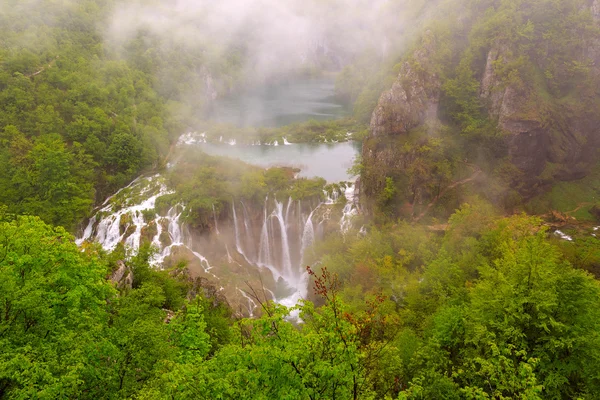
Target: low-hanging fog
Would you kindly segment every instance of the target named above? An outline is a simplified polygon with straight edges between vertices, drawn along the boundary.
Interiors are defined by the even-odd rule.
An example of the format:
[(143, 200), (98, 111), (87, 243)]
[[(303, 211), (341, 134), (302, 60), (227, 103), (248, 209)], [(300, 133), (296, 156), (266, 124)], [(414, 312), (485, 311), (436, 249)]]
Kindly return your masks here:
[(388, 0), (347, 0), (343, 1), (291, 0), (223, 0), (219, 1), (201, 0), (180, 0), (174, 1), (150, 1), (124, 2), (117, 6), (111, 18), (106, 36), (112, 44), (122, 45), (143, 32), (159, 38), (163, 46), (174, 46), (192, 51), (200, 51), (213, 59), (235, 52), (243, 59), (243, 72), (246, 78), (262, 80), (302, 68), (311, 67), (328, 70), (338, 70), (350, 61), (352, 57), (369, 49), (373, 50), (375, 55), (384, 55), (390, 45), (386, 29), (394, 25), (395, 16), (389, 12), (391, 6)]

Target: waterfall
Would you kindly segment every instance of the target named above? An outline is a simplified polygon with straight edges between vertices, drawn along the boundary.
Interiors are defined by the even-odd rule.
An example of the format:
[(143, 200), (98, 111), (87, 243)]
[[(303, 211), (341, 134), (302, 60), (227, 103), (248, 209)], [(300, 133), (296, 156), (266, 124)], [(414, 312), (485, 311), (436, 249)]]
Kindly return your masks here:
[(286, 223), (283, 216), (283, 203), (276, 201), (275, 217), (278, 219), (280, 227), (282, 260), (282, 267), (288, 277), (294, 277), (295, 275), (292, 267), (288, 237)]
[(242, 249), (241, 248), (239, 231), (237, 217), (235, 206), (235, 202), (233, 199), (232, 202), (233, 218), (234, 222), (235, 242), (237, 251), (241, 254), (244, 255), (244, 253)]
[[(138, 252), (142, 241), (143, 232), (155, 225), (156, 231), (150, 242), (158, 251), (150, 261), (152, 265), (159, 266), (163, 264), (166, 258), (170, 256), (174, 247), (186, 247), (199, 259), (202, 266), (207, 272), (212, 268), (207, 259), (198, 253), (193, 252), (191, 242), (187, 243), (182, 231), (180, 219), (185, 207), (178, 205), (171, 207), (165, 217), (160, 216), (155, 212), (156, 200), (162, 196), (174, 193), (167, 188), (161, 175), (156, 175), (151, 177), (139, 177), (129, 185), (108, 198), (96, 215), (91, 218), (81, 237), (76, 240), (77, 245), (81, 245), (86, 241), (96, 241), (107, 251), (114, 251), (118, 244), (123, 243), (134, 254)], [(164, 230), (163, 225), (164, 223), (172, 243), (165, 245), (160, 241)], [(126, 189), (132, 190), (132, 198), (118, 199), (118, 195)], [(120, 201), (110, 201), (116, 198)], [(133, 198), (140, 199), (133, 202)]]
[(257, 307), (257, 305), (255, 301), (249, 296), (248, 296), (246, 292), (238, 288), (235, 288), (241, 293), (242, 297), (246, 299), (248, 303), (247, 305), (247, 309), (250, 317), (254, 317), (254, 311)]
[(141, 212), (136, 210), (132, 213), (131, 218), (132, 222), (128, 225), (129, 227), (132, 223), (135, 227), (135, 231), (126, 239), (125, 245), (130, 248), (135, 252), (139, 250), (141, 235), (141, 231), (144, 224), (144, 217)]
[[(182, 204), (172, 205), (165, 215), (158, 215), (155, 209), (157, 198), (172, 193), (167, 187), (163, 178), (158, 175), (150, 178), (141, 178), (133, 182), (127, 191), (118, 196), (114, 194), (89, 221), (76, 244), (80, 245), (87, 241), (96, 240), (106, 251), (113, 251), (121, 242), (134, 254), (138, 251), (143, 240), (148, 240), (158, 251), (150, 262), (160, 268), (170, 256), (187, 254), (187, 258), (195, 261), (206, 274), (217, 279), (224, 279), (224, 285), (241, 278), (234, 275), (245, 268), (265, 268), (270, 271), (276, 283), (272, 295), (274, 300), (284, 305), (293, 306), (307, 295), (308, 277), (303, 267), (310, 247), (334, 224), (329, 223), (340, 210), (333, 204), (338, 204), (343, 194), (347, 199), (338, 226), (343, 235), (351, 229), (354, 216), (358, 214), (354, 187), (349, 186), (341, 193), (337, 190), (325, 195), (326, 201), (318, 203), (298, 200), (265, 198), (261, 218), (253, 219), (257, 212), (249, 203), (240, 200), (243, 214), (238, 217), (236, 203), (232, 200), (232, 211), (233, 226), (226, 230), (235, 235), (221, 235), (218, 227), (219, 219), (215, 203), (208, 207), (212, 208), (215, 235), (204, 235), (195, 248), (192, 243), (193, 236), (180, 221), (186, 207)], [(220, 259), (234, 268), (226, 271), (236, 271), (231, 277), (210, 265)], [(231, 253), (235, 249), (245, 261), (238, 263)], [(205, 249), (210, 253), (204, 253), (201, 246), (211, 246)], [(230, 288), (236, 288), (236, 284), (232, 282)]]
[(347, 202), (343, 210), (343, 214), (340, 223), (340, 229), (341, 233), (345, 235), (352, 227), (352, 221), (354, 216), (358, 215), (358, 209), (355, 200), (355, 185), (349, 185), (345, 191), (345, 195)]
[(160, 238), (162, 234), (162, 225), (160, 222), (160, 218), (155, 221), (157, 232), (152, 241), (152, 245), (158, 249), (162, 247), (161, 241), (160, 243)]
[(89, 220), (88, 225), (87, 225), (81, 238), (77, 239), (76, 242), (77, 245), (80, 246), (87, 240), (88, 240), (92, 237), (93, 231), (94, 226), (97, 220), (97, 218), (95, 215)]
[[(162, 249), (159, 253), (155, 255), (152, 261), (153, 265), (161, 265), (167, 257), (171, 256), (173, 247), (184, 246), (182, 231), (179, 219), (185, 209), (184, 207), (180, 213), (177, 213), (177, 208), (181, 206), (173, 206), (168, 212), (166, 217), (156, 220), (157, 228), (157, 233), (152, 242), (158, 249)], [(163, 248), (163, 245), (160, 240), (160, 236), (162, 235), (162, 226), (161, 221), (166, 221), (168, 221), (167, 229), (171, 243)]]
[(288, 202), (286, 209), (285, 220), (286, 224), (286, 226), (289, 221), (289, 216), (292, 203), (292, 199), (293, 198), (289, 197)]
[[(243, 201), (240, 201), (242, 205), (244, 221), (245, 237), (246, 248), (253, 243), (251, 224), (246, 207)], [(251, 258), (256, 259), (256, 253), (252, 252), (250, 255)]]
[(220, 232), (219, 232), (217, 220), (215, 208), (214, 203), (212, 206), (214, 220), (215, 228), (217, 235), (220, 235)]
[(242, 246), (242, 244), (240, 240), (240, 236), (238, 222), (237, 214), (236, 213), (235, 202), (236, 201), (232, 200), (232, 204), (233, 216), (234, 224), (235, 240), (236, 248), (239, 254), (243, 256), (247, 263), (253, 265), (254, 263), (249, 260)]
[(180, 228), (179, 220), (181, 213), (177, 214), (176, 206), (170, 209), (168, 213), (167, 219), (169, 220), (168, 231), (172, 242), (171, 246), (181, 245), (183, 244), (181, 226)]
[(312, 217), (314, 213), (314, 209), (307, 219), (306, 223), (305, 223), (302, 235), (301, 244), (301, 268), (303, 267), (304, 261), (304, 255), (307, 248), (313, 244), (315, 239), (315, 235), (314, 226), (312, 222)]
[[(212, 268), (206, 257), (205, 257), (198, 253), (192, 250), (191, 249), (192, 254), (197, 258), (198, 258), (200, 262), (202, 267), (207, 274)], [(217, 276), (211, 273), (215, 278), (219, 278)]]
[(117, 244), (121, 241), (124, 235), (120, 235), (120, 222), (122, 214), (118, 214), (110, 215), (109, 217), (101, 220), (97, 228), (96, 241), (100, 243), (104, 249), (108, 251), (112, 251), (116, 248)]
[(272, 266), (272, 261), (270, 249), (270, 242), (267, 212), (267, 200), (265, 200), (264, 217), (261, 233), (259, 245), (259, 252), (258, 265), (264, 267)]

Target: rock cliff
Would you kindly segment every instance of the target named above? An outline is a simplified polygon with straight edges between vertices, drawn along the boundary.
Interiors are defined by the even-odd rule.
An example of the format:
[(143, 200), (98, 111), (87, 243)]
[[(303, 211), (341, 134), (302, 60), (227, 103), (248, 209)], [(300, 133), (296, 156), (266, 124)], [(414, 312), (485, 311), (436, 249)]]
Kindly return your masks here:
[(363, 147), (363, 164), (366, 166), (361, 188), (367, 197), (372, 197), (383, 189), (386, 184), (386, 178), (407, 167), (413, 157), (399, 154), (398, 147), (412, 129), (423, 128), (432, 133), (439, 123), (438, 112), (441, 89), (441, 84), (432, 61), (435, 56), (435, 39), (431, 33), (427, 32), (420, 46), (407, 61), (402, 64), (398, 76), (391, 89), (382, 94), (372, 116), (370, 127), (371, 132)]
[[(418, 162), (420, 157), (398, 157), (398, 138), (407, 137), (414, 143), (424, 143), (429, 137), (444, 136), (444, 125), (455, 133), (453, 139), (457, 145), (477, 151), (478, 142), (462, 134), (460, 124), (454, 119), (456, 114), (469, 113), (468, 118), (486, 120), (475, 124), (481, 136), (496, 129), (499, 135), (490, 137), (502, 144), (496, 144), (496, 167), (506, 159), (515, 167), (508, 180), (506, 173), (500, 180), (507, 185), (506, 191), (515, 189), (525, 198), (536, 195), (557, 180), (572, 180), (585, 176), (596, 163), (600, 140), (600, 104), (597, 99), (600, 92), (600, 40), (596, 33), (590, 33), (588, 38), (571, 38), (581, 45), (581, 51), (569, 52), (563, 48), (561, 57), (569, 57), (560, 62), (548, 61), (553, 49), (548, 45), (546, 56), (539, 56), (543, 51), (524, 54), (518, 42), (506, 42), (501, 38), (492, 40), (484, 47), (478, 49), (484, 56), (474, 55), (469, 63), (475, 88), (480, 87), (467, 102), (478, 104), (463, 112), (464, 97), (458, 101), (445, 93), (446, 82), (460, 75), (458, 57), (445, 55), (445, 61), (440, 62), (440, 53), (445, 51), (436, 41), (433, 34), (427, 32), (421, 44), (401, 66), (399, 75), (391, 88), (382, 94), (372, 116), (369, 135), (363, 149), (364, 176), (363, 185), (364, 193), (368, 196), (381, 193), (388, 177), (393, 177), (398, 169), (407, 169), (410, 163)], [(590, 0), (588, 4), (593, 21), (600, 26), (600, 0)], [(402, 183), (397, 183), (396, 191), (406, 190)], [(481, 108), (481, 117), (474, 111), (475, 106)], [(465, 149), (461, 157), (471, 160)], [(549, 68), (554, 68), (556, 75), (548, 75)], [(409, 135), (413, 130), (418, 134)]]
[[(508, 83), (499, 77), (497, 71), (510, 61), (506, 47), (494, 46), (488, 53), (487, 61), (481, 84), (480, 95), (487, 109), (490, 118), (504, 134), (510, 160), (522, 173), (523, 183), (527, 184), (520, 189), (525, 194), (533, 194), (531, 184), (542, 183), (544, 179), (574, 179), (584, 176), (595, 161), (595, 150), (598, 146), (600, 131), (598, 116), (588, 110), (567, 102), (545, 100), (539, 89), (534, 88), (531, 82), (517, 81)], [(552, 164), (552, 171), (541, 176), (548, 166)]]
[(509, 156), (514, 165), (528, 176), (537, 176), (543, 171), (547, 161), (550, 138), (538, 105), (534, 91), (522, 82), (507, 84), (497, 75), (496, 67), (509, 61), (505, 55), (508, 51), (500, 45), (488, 51), (487, 61), (481, 83), (480, 96), (487, 108), (490, 117), (506, 135), (506, 140)]
[(411, 60), (404, 62), (397, 79), (390, 90), (383, 93), (373, 114), (370, 126), (373, 136), (405, 134), (411, 129), (424, 124), (434, 124), (437, 120), (437, 113), (440, 94), (440, 81), (433, 66), (432, 60), (435, 49), (433, 35), (427, 33), (422, 45), (414, 54)]

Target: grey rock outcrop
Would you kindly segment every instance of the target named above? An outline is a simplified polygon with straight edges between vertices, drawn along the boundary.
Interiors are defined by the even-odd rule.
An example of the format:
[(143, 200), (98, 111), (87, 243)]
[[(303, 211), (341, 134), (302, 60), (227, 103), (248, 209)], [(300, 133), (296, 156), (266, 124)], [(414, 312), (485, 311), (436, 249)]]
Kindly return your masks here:
[(600, 22), (600, 0), (594, 0), (594, 1), (591, 8), (592, 16), (596, 22)]
[(133, 281), (133, 273), (129, 267), (122, 261), (118, 261), (118, 267), (112, 274), (109, 278), (110, 281), (114, 283), (119, 290), (132, 289)]
[(528, 176), (537, 176), (543, 171), (548, 157), (549, 137), (542, 118), (537, 107), (537, 103), (532, 90), (528, 88), (522, 83), (506, 83), (497, 75), (495, 66), (507, 61), (504, 55), (507, 51), (500, 46), (489, 51), (485, 69), (481, 84), (480, 96), (486, 104), (490, 117), (497, 122), (499, 128), (507, 134), (507, 144), (509, 152), (509, 156), (514, 164)]
[(372, 136), (393, 135), (405, 134), (412, 129), (423, 124), (434, 124), (437, 120), (437, 114), (441, 84), (439, 79), (432, 67), (431, 61), (435, 50), (433, 35), (427, 34), (421, 47), (414, 54), (412, 60), (405, 62), (402, 66), (398, 77), (391, 89), (383, 93), (373, 114), (370, 126)]
[[(553, 165), (552, 175), (545, 178), (573, 179), (584, 176), (594, 158), (594, 150), (597, 146), (598, 127), (594, 126), (597, 118), (592, 115), (584, 115), (581, 111), (568, 109), (569, 105), (561, 105), (545, 103), (532, 87), (519, 80), (506, 82), (496, 72), (497, 67), (510, 61), (507, 49), (499, 45), (489, 51), (484, 74), (482, 78), (480, 96), (486, 105), (490, 117), (505, 134), (509, 156), (513, 164), (523, 172), (524, 194), (534, 189), (531, 184), (542, 183), (540, 176), (549, 164)], [(559, 115), (570, 117), (560, 119)]]

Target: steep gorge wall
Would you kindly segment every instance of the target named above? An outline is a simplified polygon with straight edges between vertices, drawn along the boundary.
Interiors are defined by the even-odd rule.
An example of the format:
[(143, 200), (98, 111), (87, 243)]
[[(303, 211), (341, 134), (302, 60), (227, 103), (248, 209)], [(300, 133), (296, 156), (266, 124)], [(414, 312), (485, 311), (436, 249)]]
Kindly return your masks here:
[[(497, 70), (511, 60), (507, 55), (509, 51), (501, 46), (497, 46), (490, 49), (481, 85), (480, 96), (486, 107), (490, 118), (504, 134), (511, 162), (523, 173), (522, 180), (527, 183), (535, 183), (543, 179), (575, 179), (584, 176), (596, 161), (595, 157), (600, 131), (598, 115), (592, 110), (580, 107), (572, 102), (550, 101), (544, 98), (545, 93), (541, 93), (529, 82), (506, 83), (498, 75)], [(552, 173), (541, 176), (550, 163), (554, 166)]]
[(383, 189), (386, 177), (392, 175), (394, 171), (405, 167), (408, 160), (404, 157), (400, 157), (396, 150), (397, 138), (407, 135), (414, 128), (423, 127), (429, 131), (434, 130), (439, 123), (438, 116), (438, 111), (441, 88), (441, 82), (435, 70), (432, 60), (435, 50), (435, 39), (429, 31), (424, 39), (421, 47), (417, 49), (411, 58), (402, 64), (398, 77), (391, 89), (382, 94), (376, 108), (373, 113), (370, 125), (370, 134), (363, 147), (363, 162), (365, 166), (364, 177), (362, 181), (362, 189), (367, 196), (372, 196)]
[[(572, 38), (588, 44), (589, 49), (573, 61), (573, 65), (584, 65), (581, 83), (569, 92), (551, 91), (536, 74), (544, 75), (544, 61), (533, 60), (528, 71), (535, 71), (528, 75), (507, 78), (506, 71), (520, 61), (516, 55), (520, 50), (499, 40), (493, 42), (487, 47), (485, 63), (473, 73), (479, 84), (478, 100), (490, 123), (498, 129), (507, 152), (507, 159), (517, 169), (509, 185), (526, 198), (539, 193), (556, 180), (569, 180), (584, 177), (596, 163), (600, 139), (600, 114), (597, 101), (600, 85), (600, 42), (596, 33), (588, 33), (589, 37)], [(428, 31), (420, 45), (402, 66), (399, 74), (391, 89), (382, 94), (372, 117), (370, 132), (363, 150), (364, 173), (363, 188), (366, 196), (375, 196), (383, 190), (387, 177), (393, 176), (400, 168), (407, 168), (407, 161), (398, 157), (397, 144), (401, 141), (421, 141), (444, 130), (436, 129), (441, 124), (452, 126), (453, 122), (443, 107), (444, 85), (449, 76), (455, 76), (459, 67), (455, 64), (441, 73), (436, 70), (436, 49), (434, 36)], [(594, 0), (589, 7), (596, 25), (600, 27), (600, 0)], [(556, 77), (557, 85), (562, 85), (560, 77)], [(465, 161), (471, 155), (464, 154)]]

